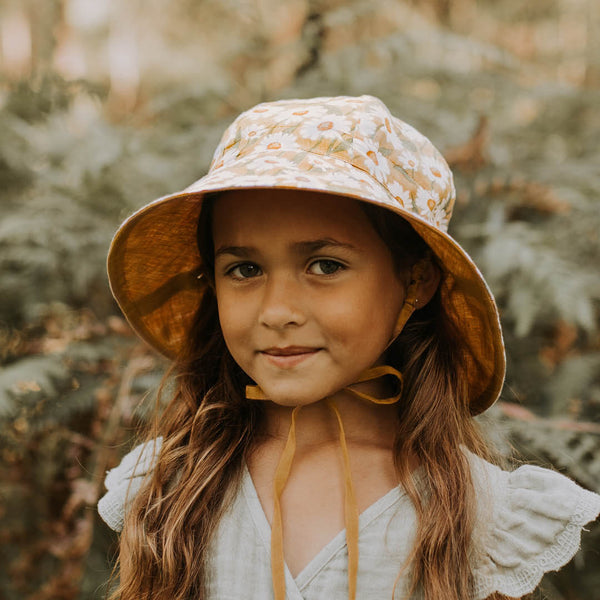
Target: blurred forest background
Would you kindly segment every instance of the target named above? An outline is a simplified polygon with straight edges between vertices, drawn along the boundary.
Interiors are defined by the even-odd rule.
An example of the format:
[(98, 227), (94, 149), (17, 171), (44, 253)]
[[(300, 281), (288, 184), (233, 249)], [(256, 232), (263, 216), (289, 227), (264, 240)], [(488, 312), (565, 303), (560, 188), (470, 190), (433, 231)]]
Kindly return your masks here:
[[(132, 335), (109, 294), (104, 262), (111, 237), (123, 217), (155, 197), (181, 189), (204, 174), (222, 131), (238, 113), (260, 101), (279, 98), (368, 93), (381, 97), (394, 113), (418, 128), (442, 150), (456, 173), (458, 200), (451, 231), (474, 257), (492, 287), (501, 308), (509, 362), (508, 378), (501, 400), (484, 420), (507, 455), (515, 448), (528, 460), (558, 469), (600, 493), (600, 94), (600, 2), (593, 0), (177, 0), (0, 0), (0, 539), (0, 598), (8, 600), (68, 600), (104, 598), (117, 538), (97, 517), (95, 508), (105, 473), (130, 446), (134, 429), (144, 419), (147, 391), (154, 389), (166, 364)], [(594, 525), (575, 561), (559, 573), (545, 577), (542, 596), (551, 600), (600, 600), (600, 526)]]

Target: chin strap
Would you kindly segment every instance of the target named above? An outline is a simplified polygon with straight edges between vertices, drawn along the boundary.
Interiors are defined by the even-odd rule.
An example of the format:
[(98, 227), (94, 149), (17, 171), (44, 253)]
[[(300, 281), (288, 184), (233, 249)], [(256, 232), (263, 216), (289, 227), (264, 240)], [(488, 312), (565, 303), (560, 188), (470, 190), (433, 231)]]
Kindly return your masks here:
[(271, 533), (271, 560), (272, 580), (275, 600), (285, 600), (286, 592), (283, 541), (283, 531), (280, 501), (281, 496), (288, 479), (296, 447), (296, 441), (295, 426), (297, 415), (302, 406), (297, 406), (292, 410), (291, 422), (286, 443), (276, 469), (273, 484), (273, 515)]
[[(272, 578), (275, 600), (285, 600), (286, 594), (282, 517), (280, 500), (289, 476), (296, 448), (296, 422), (297, 416), (302, 407), (297, 405), (293, 410), (287, 439), (276, 469), (273, 484), (273, 516), (271, 532), (271, 562)], [(344, 512), (348, 558), (348, 600), (356, 600), (356, 592), (359, 552), (358, 543), (358, 534), (359, 516), (350, 467), (350, 463), (343, 422), (338, 408), (332, 398), (326, 398), (327, 404), (336, 417), (339, 428), (339, 441), (342, 454), (345, 489), (345, 503)], [(369, 369), (362, 373), (355, 383), (370, 381), (386, 376), (394, 376), (399, 384), (397, 393), (390, 397), (376, 398), (349, 386), (343, 389), (362, 399), (378, 404), (392, 404), (398, 401), (402, 392), (403, 377), (401, 373), (389, 365), (381, 365)], [(254, 400), (267, 400), (266, 394), (257, 386), (246, 386), (246, 398)]]
[[(280, 499), (289, 477), (296, 448), (296, 418), (302, 406), (296, 406), (292, 412), (290, 426), (285, 446), (276, 468), (273, 484), (273, 520), (271, 530), (271, 558), (272, 580), (275, 600), (285, 600), (286, 595), (282, 516)], [(342, 419), (338, 408), (332, 398), (327, 398), (326, 402), (336, 418), (339, 428), (339, 441), (342, 454), (345, 489), (345, 503), (344, 512), (348, 558), (348, 600), (356, 600), (357, 579), (359, 552), (358, 540), (359, 516), (351, 473), (349, 456)], [(388, 365), (379, 365), (364, 371), (354, 383), (343, 389), (361, 399), (377, 404), (387, 405), (396, 403), (400, 399), (403, 385), (402, 373)], [(417, 291), (430, 258), (425, 258), (416, 262), (411, 269), (411, 277), (404, 301), (392, 337), (386, 349), (393, 343), (416, 308), (418, 303)], [(390, 397), (378, 398), (352, 388), (356, 384), (375, 380), (385, 376), (394, 376), (398, 382), (399, 392)], [(246, 386), (246, 398), (253, 400), (270, 400), (259, 386)]]

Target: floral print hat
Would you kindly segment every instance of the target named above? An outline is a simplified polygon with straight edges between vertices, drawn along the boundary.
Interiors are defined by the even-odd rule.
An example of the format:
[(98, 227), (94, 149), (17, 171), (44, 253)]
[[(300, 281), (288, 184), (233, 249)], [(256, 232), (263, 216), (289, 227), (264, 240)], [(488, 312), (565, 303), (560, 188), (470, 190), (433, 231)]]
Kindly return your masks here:
[(427, 138), (391, 114), (380, 100), (371, 96), (285, 100), (260, 104), (240, 115), (226, 130), (216, 150), (208, 174), (183, 191), (159, 199), (141, 208), (121, 225), (112, 242), (108, 258), (108, 271), (112, 292), (133, 329), (149, 344), (167, 357), (173, 358), (177, 355), (208, 283), (200, 277), (202, 266), (196, 240), (198, 220), (204, 196), (208, 193), (228, 190), (269, 187), (323, 192), (353, 198), (385, 208), (403, 217), (427, 243), (442, 271), (440, 290), (443, 307), (451, 321), (462, 334), (464, 343), (459, 358), (468, 381), (471, 411), (474, 415), (488, 408), (498, 397), (505, 375), (505, 354), (498, 312), (493, 298), (482, 276), (469, 256), (447, 232), (455, 197), (452, 175), (447, 163)]

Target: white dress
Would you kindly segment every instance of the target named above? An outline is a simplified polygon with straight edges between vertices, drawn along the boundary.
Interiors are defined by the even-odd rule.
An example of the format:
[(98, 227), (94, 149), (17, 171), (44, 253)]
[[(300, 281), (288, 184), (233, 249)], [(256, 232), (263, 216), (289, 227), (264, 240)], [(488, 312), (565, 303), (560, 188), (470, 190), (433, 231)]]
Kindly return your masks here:
[[(495, 592), (517, 598), (534, 590), (546, 571), (559, 569), (570, 560), (579, 548), (581, 529), (600, 513), (600, 496), (580, 487), (569, 479), (553, 471), (532, 466), (523, 466), (512, 472), (506, 472), (470, 454), (475, 486), (478, 493), (478, 517), (475, 535), (479, 550), (473, 558), (475, 585), (472, 600), (482, 600)], [(270, 527), (263, 511), (248, 470), (244, 469), (240, 491), (220, 522), (210, 551), (208, 585), (210, 600), (273, 599), (270, 560)], [(391, 597), (400, 566), (410, 550), (416, 528), (415, 513), (407, 494), (399, 487), (393, 489), (365, 510), (359, 517), (359, 563), (357, 597), (361, 600), (380, 600)], [(287, 600), (347, 599), (347, 554), (345, 532), (341, 530), (294, 579), (286, 566)], [(135, 494), (152, 465), (153, 455), (152, 445), (135, 447), (106, 477), (107, 494), (100, 500), (98, 507), (101, 516), (112, 529), (121, 531), (128, 498)], [(407, 581), (400, 579), (395, 597), (402, 597), (402, 589)]]

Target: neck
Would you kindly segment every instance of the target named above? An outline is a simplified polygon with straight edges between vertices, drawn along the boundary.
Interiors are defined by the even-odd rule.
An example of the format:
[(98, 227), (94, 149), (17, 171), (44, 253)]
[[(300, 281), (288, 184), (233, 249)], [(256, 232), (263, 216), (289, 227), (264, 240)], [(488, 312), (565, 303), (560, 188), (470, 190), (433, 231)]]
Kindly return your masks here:
[[(342, 390), (331, 397), (338, 407), (344, 426), (346, 438), (349, 445), (367, 445), (391, 448), (393, 444), (397, 420), (397, 409), (395, 405), (378, 405), (361, 399), (346, 391)], [(339, 428), (334, 415), (324, 399), (302, 407), (297, 417), (296, 440), (298, 452), (331, 443), (338, 444)], [(265, 404), (266, 422), (266, 435), (273, 440), (278, 440), (284, 444), (288, 434), (293, 408), (279, 405), (266, 400)]]

